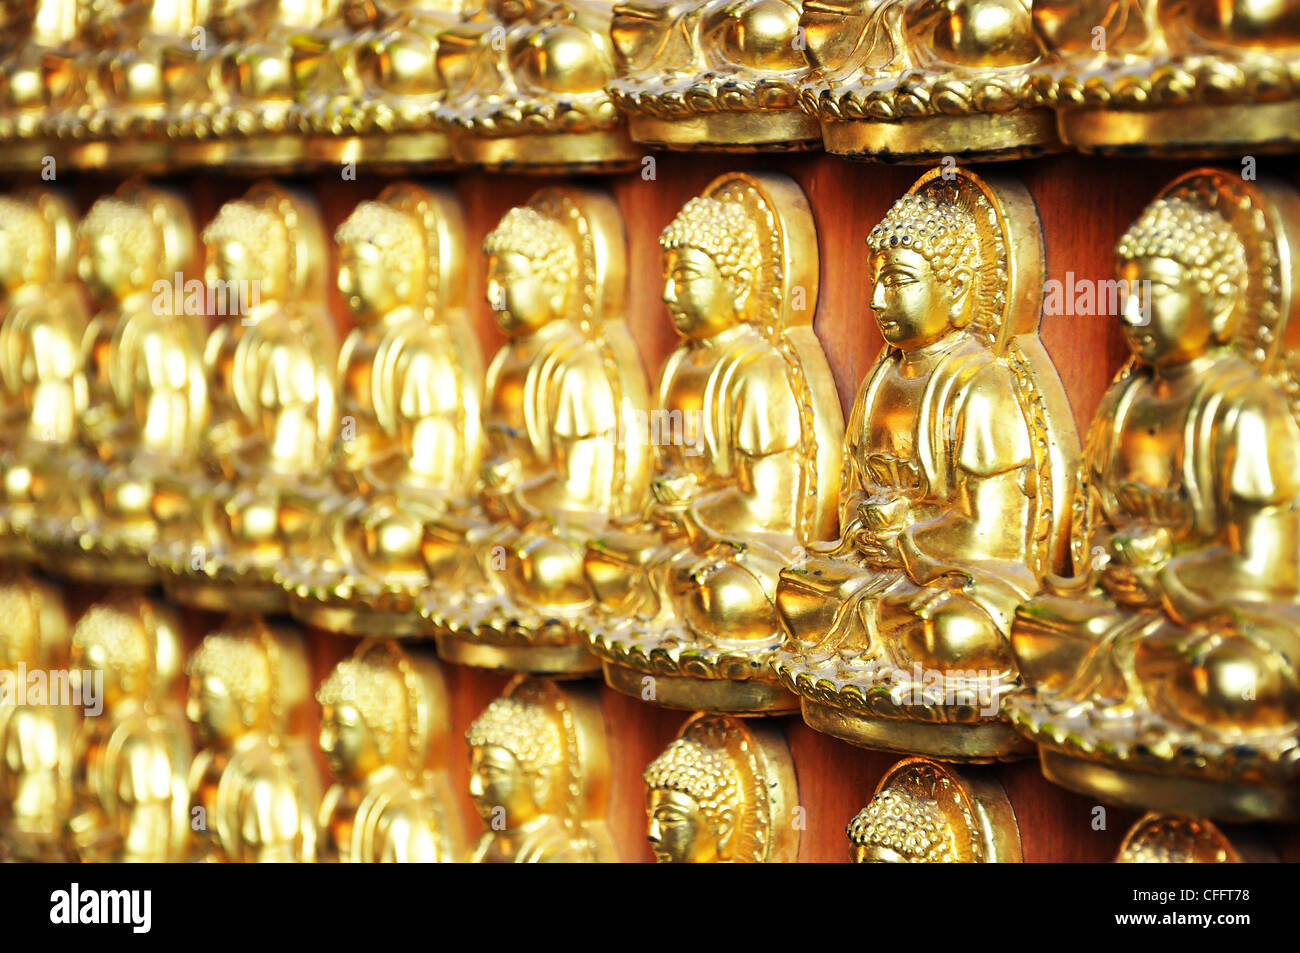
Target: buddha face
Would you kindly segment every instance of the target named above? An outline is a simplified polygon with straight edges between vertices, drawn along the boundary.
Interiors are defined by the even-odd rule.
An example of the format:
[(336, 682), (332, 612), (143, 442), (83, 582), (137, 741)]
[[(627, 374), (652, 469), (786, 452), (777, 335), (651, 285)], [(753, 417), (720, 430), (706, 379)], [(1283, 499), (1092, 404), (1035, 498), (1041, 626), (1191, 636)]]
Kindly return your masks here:
[(649, 791), (647, 798), (648, 825), (647, 838), (657, 861), (661, 863), (702, 863), (715, 862), (718, 858), (718, 843), (711, 830), (709, 822), (693, 797), (680, 792), (654, 788)]
[(261, 260), (254, 246), (240, 241), (226, 241), (219, 246), (214, 257), (209, 281), (221, 280), (240, 288), (237, 283), (247, 283), (241, 287), (256, 288), (261, 300), (271, 299), (277, 291), (273, 286), (275, 281), (266, 262)]
[(495, 315), (497, 323), (507, 335), (514, 336), (535, 331), (560, 315), (564, 305), (563, 297), (550, 289), (541, 272), (528, 257), (516, 252), (489, 255), (487, 271), (487, 300)]
[(488, 744), (471, 749), (470, 795), (481, 818), (493, 829), (518, 827), (537, 817), (541, 812), (534, 798), (532, 786), (517, 758), (505, 747)]
[(236, 701), (223, 680), (210, 676), (195, 676), (189, 678), (186, 712), (188, 718), (195, 727), (201, 740), (205, 745), (218, 746), (227, 744), (242, 735), (245, 729)]
[(665, 284), (662, 297), (674, 326), (680, 335), (689, 339), (703, 339), (711, 337), (735, 325), (738, 319), (737, 308), (733, 290), (711, 258), (699, 249), (686, 247), (666, 249), (664, 256)]
[(367, 241), (341, 247), (337, 284), (351, 316), (358, 319), (386, 314), (403, 304), (400, 275), (385, 258), (380, 249)]
[(85, 253), (81, 262), (80, 277), (93, 295), (100, 299), (121, 298), (143, 287), (146, 282), (146, 272), (143, 262), (138, 261), (110, 235), (100, 234), (92, 237), (85, 247)]
[(905, 351), (911, 351), (937, 342), (960, 324), (973, 277), (968, 269), (959, 269), (948, 281), (941, 281), (926, 257), (911, 248), (899, 246), (885, 249), (876, 254), (873, 263), (874, 285), (870, 304), (886, 343)]
[(1202, 355), (1212, 346), (1226, 339), (1231, 331), (1232, 297), (1227, 288), (1206, 294), (1199, 286), (1193, 275), (1180, 263), (1164, 257), (1143, 257), (1120, 261), (1118, 273), (1125, 289), (1120, 318), (1129, 345), (1136, 359), (1154, 367), (1168, 367), (1184, 364)]
[(335, 776), (343, 780), (353, 780), (361, 778), (382, 766), (383, 760), (373, 734), (361, 713), (354, 705), (347, 703), (324, 705), (322, 711), (319, 746)]

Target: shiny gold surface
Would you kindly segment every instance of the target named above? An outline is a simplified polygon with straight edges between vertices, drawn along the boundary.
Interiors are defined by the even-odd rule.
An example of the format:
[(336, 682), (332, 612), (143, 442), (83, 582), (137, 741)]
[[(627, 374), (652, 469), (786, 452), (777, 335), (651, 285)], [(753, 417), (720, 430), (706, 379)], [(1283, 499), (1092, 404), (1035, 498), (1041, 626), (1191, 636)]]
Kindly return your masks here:
[(326, 530), (317, 538), (306, 538), (276, 575), (291, 596), (290, 609), (305, 622), (338, 632), (406, 637), (424, 629), (415, 601), (432, 583), (420, 549), (424, 526), (475, 489), (483, 449), (479, 416), (483, 387), (483, 360), (464, 309), (464, 225), (459, 205), (449, 192), (400, 183), (388, 187), (375, 202), (363, 202), (335, 233), (339, 251), (338, 287), (357, 325), (340, 350), (337, 379), (341, 428), (332, 453), (336, 480), (317, 501)]
[(1110, 802), (1232, 821), (1300, 814), (1295, 785), (1297, 716), (1296, 625), (1300, 588), (1295, 556), (1300, 437), (1288, 351), (1297, 264), (1293, 254), (1300, 200), (1287, 185), (1248, 182), (1216, 170), (1199, 170), (1174, 181), (1152, 202), (1116, 245), (1116, 276), (1139, 283), (1140, 295), (1127, 294), (1120, 318), (1132, 355), (1103, 399), (1088, 435), (1075, 511), (1073, 574), (1017, 610), (1011, 640), (1028, 688), (1006, 704), (1017, 727), (1039, 744), (1047, 777)]
[(619, 211), (608, 196), (594, 191), (556, 188), (538, 193), (528, 205), (511, 210), (484, 242), (488, 261), (488, 300), (508, 340), (489, 366), (483, 419), (487, 442), (481, 502), (454, 507), (426, 530), (424, 551), (434, 582), (422, 606), (437, 628), (440, 653), (450, 661), (548, 674), (579, 674), (598, 667), (573, 626), (593, 602), (582, 573), (583, 546), (612, 520), (637, 511), (645, 499), (650, 457), (645, 435), (637, 427), (649, 404), (644, 370), (625, 321), (625, 237)]
[(802, 826), (794, 765), (779, 726), (702, 712), (693, 715), (678, 733), (678, 737), (645, 769), (647, 836), (657, 860), (662, 863), (734, 863), (793, 862), (797, 856)]
[(960, 767), (920, 758), (909, 758), (894, 766), (881, 780), (871, 801), (847, 826), (853, 860), (859, 863), (998, 863), (1022, 861), (1018, 822), (1001, 784), (988, 768), (973, 766)]
[(843, 427), (839, 403), (821, 347), (810, 327), (817, 300), (816, 234), (805, 197), (794, 181), (775, 174), (723, 175), (683, 208), (662, 235), (665, 302), (682, 342), (664, 365), (652, 435), (658, 432), (657, 469), (651, 502), (638, 516), (621, 521), (587, 547), (584, 571), (598, 602), (582, 624), (613, 688), (668, 706), (754, 714), (793, 709), (796, 700), (778, 686), (766, 665), (780, 638), (772, 597), (777, 574), (812, 541), (832, 535)]
[(1269, 859), (1261, 856), (1243, 856), (1228, 837), (1212, 822), (1207, 820), (1154, 813), (1148, 813), (1127, 832), (1116, 859), (1119, 863), (1237, 863)]
[(782, 572), (775, 599), (788, 640), (773, 662), (782, 681), (801, 696), (808, 724), (856, 744), (959, 761), (985, 761), (1025, 756), (1027, 748), (999, 717), (999, 700), (1019, 683), (1007, 635), (1014, 611), (1065, 558), (1077, 441), (1065, 393), (1038, 336), (1042, 304), (1043, 247), (1034, 202), (1020, 183), (936, 169), (922, 177), (867, 237), (874, 282), (871, 304), (886, 344), (855, 400), (845, 446), (840, 538)]
[(319, 744), (336, 780), (320, 804), (321, 860), (345, 862), (451, 862), (460, 860), (459, 825), (447, 771), (448, 699), (440, 668), (432, 657), (410, 654), (392, 642), (367, 642), (336, 666), (315, 696), (322, 706)]
[(605, 728), (598, 695), (588, 686), (519, 675), (478, 717), (466, 733), (471, 759), (470, 793), (486, 829), (471, 854), (473, 863), (566, 862), (610, 862), (619, 859), (605, 824), (608, 778)]

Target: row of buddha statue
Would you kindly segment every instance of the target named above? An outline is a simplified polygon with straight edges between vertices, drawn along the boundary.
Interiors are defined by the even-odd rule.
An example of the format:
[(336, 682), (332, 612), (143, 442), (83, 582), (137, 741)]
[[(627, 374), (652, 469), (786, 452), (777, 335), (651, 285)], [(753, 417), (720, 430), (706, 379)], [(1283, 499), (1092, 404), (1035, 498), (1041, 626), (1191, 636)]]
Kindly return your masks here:
[(342, 161), (425, 167), (452, 164), (538, 170), (636, 167), (649, 148), (739, 151), (815, 149), (888, 162), (1015, 158), (1067, 148), (1125, 154), (1227, 155), (1294, 149), (1300, 141), (1300, 7), (1275, 0), (539, 0), (272, 0), (128, 0), (94, 5), (66, 0), (8, 0), (0, 10), (0, 164), (12, 170), (41, 170), (51, 158), (90, 168), (145, 171), (213, 164), (271, 170)]
[[(799, 185), (778, 173), (725, 173), (685, 204), (661, 234), (664, 304), (679, 339), (651, 389), (626, 320), (626, 240), (618, 205), (598, 188), (548, 187), (508, 212), (483, 240), (488, 304), (505, 341), (485, 368), (461, 298), (467, 234), (451, 193), (400, 182), (358, 206), (336, 231), (337, 286), (355, 325), (339, 346), (323, 292), (327, 253), (319, 214), (308, 199), (267, 181), (221, 208), (199, 237), (178, 197), (135, 180), (96, 201), (82, 221), (50, 190), (0, 196), (1, 552), (72, 580), (163, 588), (181, 606), (247, 614), (287, 613), (322, 631), (432, 642), (445, 662), (571, 680), (593, 675), (647, 703), (733, 718), (799, 713), (812, 728), (863, 747), (970, 765), (1039, 755), (1047, 778), (1112, 804), (1237, 822), (1300, 814), (1297, 780), (1300, 440), (1292, 353), (1300, 198), (1290, 186), (1201, 168), (1170, 182), (1117, 241), (1120, 323), (1130, 351), (1081, 442), (1057, 371), (1039, 336), (1045, 289), (1044, 242), (1033, 198), (1017, 180), (939, 166), (923, 174), (866, 235), (873, 315), (884, 342), (845, 419), (814, 323), (820, 266), (815, 221)], [(207, 281), (180, 282), (201, 243)], [(73, 273), (98, 302), (90, 315)]]
[[(0, 642), (0, 861), (9, 862), (611, 862), (620, 856), (608, 829), (607, 729), (596, 693), (583, 683), (520, 675), (470, 723), (465, 739), (469, 747), (469, 796), (485, 828), (470, 850), (461, 842), (465, 827), (449, 777), (449, 699), (439, 663), (427, 650), (389, 640), (363, 640), (318, 686), (314, 713), (305, 638), (291, 626), (269, 624), (256, 615), (229, 616), (186, 657), (177, 611), (138, 589), (120, 588), (73, 619), (57, 584), (10, 568), (0, 576), (0, 603), (8, 621)], [(658, 862), (789, 862), (796, 859), (806, 819), (787, 742), (771, 723), (697, 711), (644, 771), (647, 839)], [(846, 826), (850, 856), (857, 862), (1015, 862), (1021, 860), (1019, 829), (1006, 794), (991, 773), (910, 757), (886, 773), (869, 804)], [(1128, 832), (1116, 860), (1128, 862), (1224, 862), (1274, 858), (1255, 841), (1229, 838), (1210, 821), (1150, 813)], [(314, 724), (331, 783), (324, 786), (308, 733)]]

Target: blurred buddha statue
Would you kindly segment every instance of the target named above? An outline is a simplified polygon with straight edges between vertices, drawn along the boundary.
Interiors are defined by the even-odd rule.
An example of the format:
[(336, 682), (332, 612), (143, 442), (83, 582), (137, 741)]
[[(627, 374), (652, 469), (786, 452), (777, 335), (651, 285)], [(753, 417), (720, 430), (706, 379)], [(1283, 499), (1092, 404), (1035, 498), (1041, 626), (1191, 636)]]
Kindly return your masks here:
[(1120, 321), (1133, 356), (1102, 399), (1087, 439), (1075, 511), (1073, 578), (1061, 579), (1017, 611), (1011, 641), (1028, 688), (1006, 705), (1017, 726), (1038, 743), (1048, 778), (1111, 801), (1167, 812), (1232, 820), (1259, 819), (1300, 814), (1296, 774), (1300, 700), (1298, 621), (1300, 617), (1300, 431), (1294, 394), (1294, 367), (1287, 367), (1299, 300), (1291, 289), (1300, 200), (1286, 185), (1244, 183), (1237, 175), (1202, 169), (1175, 180), (1149, 205), (1116, 245), (1117, 273), (1124, 296)]
[(180, 704), (182, 652), (178, 619), (172, 610), (132, 590), (122, 590), (91, 606), (76, 623), (72, 636), (71, 668), (81, 679), (94, 678), (103, 707), (102, 715), (82, 719), (76, 759), (75, 800), (69, 831), (78, 856), (84, 862), (172, 862), (184, 859), (191, 829), (186, 778), (192, 754), (188, 727)]
[(57, 588), (23, 572), (9, 569), (0, 571), (0, 613), (7, 622), (0, 635), (0, 859), (24, 861), (60, 861), (68, 859), (63, 833), (72, 801), (72, 767), (80, 715), (75, 708), (62, 703), (60, 678), (66, 679), (71, 626), (61, 592)]
[(775, 664), (781, 680), (802, 696), (803, 717), (811, 726), (857, 744), (960, 761), (1020, 757), (1025, 745), (999, 715), (999, 700), (1019, 683), (1007, 635), (1016, 606), (1039, 590), (1044, 573), (1061, 566), (1067, 550), (1070, 482), (1077, 462), (1077, 441), (1064, 389), (1038, 337), (1043, 291), (1043, 245), (1033, 201), (1018, 181), (985, 181), (963, 170), (934, 169), (899, 199), (867, 238), (874, 284), (870, 305), (886, 344), (855, 399), (846, 437), (840, 538), (782, 572), (776, 600), (788, 639)]
[(48, 82), (58, 74), (50, 69), (77, 38), (79, 22), (84, 22), (89, 5), (73, 0), (5, 0), (0, 5), (0, 160), (0, 169), (27, 172), (41, 167), (49, 149), (43, 135), (43, 124), (53, 104), (64, 91), (63, 85)]
[(1033, 27), (1030, 0), (807, 0), (801, 19), (811, 69), (800, 94), (803, 110), (819, 119), (827, 152), (888, 162), (923, 162), (953, 155), (964, 161), (1012, 159), (1058, 149), (1055, 115), (1034, 97), (1031, 76), (1047, 55)]
[(573, 169), (593, 171), (622, 169), (640, 161), (641, 155), (628, 138), (624, 121), (604, 88), (616, 73), (610, 34), (612, 0), (485, 0), (466, 9), (460, 24), (442, 32), (436, 56), (437, 70), (448, 92), (435, 106), (437, 119), (453, 134), (453, 153), (457, 160), (486, 166), (539, 171)]
[(487, 829), (480, 839), (470, 859), (477, 863), (586, 862), (612, 862), (618, 859), (604, 822), (608, 770), (604, 725), (596, 692), (576, 682), (559, 683), (520, 675), (476, 718), (465, 735), (471, 751), (470, 795)]
[(1232, 837), (1210, 820), (1150, 812), (1142, 817), (1127, 832), (1115, 859), (1116, 863), (1239, 863), (1278, 862), (1275, 848), (1266, 842), (1263, 831), (1256, 828), (1232, 829)]
[(1085, 151), (1159, 155), (1240, 155), (1244, 152), (1293, 150), (1300, 139), (1300, 9), (1293, 3), (1262, 0), (1034, 0), (1034, 24), (1051, 54), (1033, 80), (1039, 100), (1058, 110), (1062, 140)]
[(481, 458), (480, 408), (483, 382), (482, 356), (463, 307), (464, 225), (459, 206), (450, 194), (401, 183), (387, 188), (376, 201), (361, 203), (335, 234), (340, 260), (337, 285), (357, 325), (341, 349), (338, 373), (341, 428), (334, 452), (337, 481), (323, 489), (320, 504), (330, 535), (306, 541), (307, 545), (278, 575), (291, 595), (291, 610), (307, 624), (354, 634), (409, 635), (423, 629), (415, 599), (431, 585), (421, 548), (424, 525), (475, 490)]
[(190, 855), (199, 860), (231, 862), (313, 862), (316, 858), (318, 834), (315, 817), (320, 803), (320, 782), (308, 735), (310, 712), (310, 670), (302, 638), (293, 630), (269, 627), (259, 617), (234, 617), (206, 636), (187, 662), (188, 686), (187, 714), (202, 747), (189, 767), (190, 818), (196, 833)]
[(801, 824), (797, 816), (798, 794), (792, 758), (780, 729), (757, 722), (700, 712), (690, 718), (670, 745), (644, 770), (648, 823), (648, 840), (658, 863), (738, 863), (793, 862), (797, 859)]
[(869, 804), (846, 827), (853, 859), (856, 863), (993, 863), (1020, 862), (1022, 858), (1018, 822), (1001, 785), (988, 768), (972, 767), (959, 768), (922, 758), (909, 758), (892, 767), (880, 782)]
[(448, 699), (439, 667), (433, 657), (406, 652), (395, 643), (366, 643), (336, 666), (315, 696), (322, 706), (320, 745), (335, 778), (321, 805), (319, 820), (322, 835), (321, 860), (358, 863), (453, 862), (461, 859), (460, 824), (447, 772)]
[(833, 536), (844, 421), (826, 358), (811, 328), (817, 300), (818, 260), (814, 224), (802, 190), (782, 175), (730, 173), (721, 177), (683, 208), (662, 234), (665, 303), (682, 341), (665, 363), (650, 441), (658, 447), (658, 470), (649, 507), (591, 542), (584, 570), (598, 601), (581, 622), (611, 686), (644, 699), (647, 678), (654, 682), (653, 702), (671, 707), (750, 713), (791, 710), (798, 702), (770, 673), (767, 661), (781, 640), (773, 598), (779, 572), (811, 542)]
[(175, 280), (192, 264), (196, 237), (188, 211), (179, 197), (131, 182), (94, 204), (79, 226), (82, 281), (101, 305), (85, 336), (84, 355), (88, 402), (79, 422), (81, 440), (89, 452), (89, 459), (59, 475), (53, 488), (60, 504), (33, 525), (32, 534), (50, 571), (94, 582), (145, 583), (157, 576), (146, 557), (158, 534), (153, 510), (184, 498), (172, 479), (177, 469), (193, 467), (206, 417), (206, 383), (202, 358), (202, 316), (175, 311), (180, 292)]
[(300, 34), (292, 39), (294, 79), (298, 92), (297, 114), (300, 128), (314, 136), (309, 147), (312, 159), (324, 162), (355, 161), (370, 165), (401, 164), (403, 168), (441, 166), (450, 162), (450, 138), (435, 118), (435, 110), (446, 91), (436, 65), (441, 34), (458, 23), (462, 0), (351, 0), (343, 3), (332, 27)]
[(761, 150), (783, 151), (821, 147), (821, 132), (816, 118), (805, 114), (798, 104), (799, 86), (809, 70), (799, 31), (801, 6), (793, 0), (623, 0), (615, 5), (610, 31), (619, 73), (606, 87), (618, 109), (628, 115), (630, 137), (638, 142), (670, 148), (740, 151)]
[(322, 279), (326, 258), (318, 214), (311, 202), (264, 182), (239, 199), (225, 204), (203, 233), (208, 255), (208, 292), (218, 312), (227, 315), (210, 334), (205, 349), (211, 420), (202, 454), (207, 473), (193, 474), (193, 506), (203, 520), (184, 515), (164, 527), (150, 558), (161, 570), (169, 594), (183, 603), (212, 610), (283, 611), (288, 598), (273, 576), (290, 554), (320, 536), (321, 518), (310, 490), (328, 481), (329, 449), (340, 425), (335, 411), (336, 336), (324, 299)]
[(650, 462), (644, 431), (637, 427), (649, 404), (643, 367), (623, 315), (625, 271), (623, 226), (617, 208), (605, 194), (567, 189), (547, 189), (525, 206), (512, 209), (484, 242), (488, 263), (488, 299), (509, 342), (499, 350), (488, 371), (483, 423), (488, 446), (483, 472), (483, 506), (476, 510), (453, 510), (431, 523), (423, 548), (435, 584), (424, 605), (437, 627), (441, 655), (459, 663), (542, 673), (591, 671), (596, 664), (571, 622), (591, 604), (582, 569), (583, 546), (612, 519), (638, 511), (644, 501)]
[(3, 388), (3, 441), (0, 445), (0, 469), (3, 473), (3, 489), (0, 495), (0, 550), (10, 557), (27, 558), (32, 554), (27, 534), (37, 515), (71, 517), (75, 513), (63, 507), (56, 515), (57, 495), (54, 491), (67, 468), (84, 457), (77, 442), (79, 420), (87, 405), (87, 386), (82, 349), (89, 319), (73, 276), (76, 224), (69, 205), (56, 193), (36, 190), (0, 196), (0, 384)]

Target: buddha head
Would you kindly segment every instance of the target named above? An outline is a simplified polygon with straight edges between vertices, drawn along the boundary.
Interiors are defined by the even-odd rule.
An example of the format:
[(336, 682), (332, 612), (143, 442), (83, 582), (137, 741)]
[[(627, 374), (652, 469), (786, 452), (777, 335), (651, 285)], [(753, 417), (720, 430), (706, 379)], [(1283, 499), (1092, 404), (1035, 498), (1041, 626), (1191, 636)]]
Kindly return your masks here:
[(204, 744), (213, 747), (227, 747), (250, 731), (267, 730), (271, 727), (275, 676), (265, 646), (254, 634), (219, 631), (207, 635), (187, 664), (188, 690), (186, 713)]
[(28, 202), (9, 196), (0, 195), (0, 289), (9, 294), (24, 285), (44, 283), (52, 278), (53, 243), (48, 226), (38, 209)]
[(104, 704), (109, 709), (129, 699), (141, 701), (149, 697), (153, 683), (153, 663), (149, 641), (138, 620), (108, 604), (97, 604), (88, 609), (73, 629), (70, 666), (73, 671), (90, 670), (102, 674)]
[(910, 193), (900, 198), (868, 236), (874, 286), (870, 304), (886, 343), (907, 352), (936, 343), (954, 330), (968, 326), (976, 313), (974, 287), (980, 261), (974, 218), (962, 206), (922, 193)]
[(493, 830), (518, 828), (543, 815), (553, 813), (555, 798), (560, 795), (560, 778), (565, 762), (565, 750), (560, 728), (541, 706), (507, 696), (493, 700), (471, 726), (466, 735), (471, 751), (470, 794), (481, 817)]
[(690, 737), (677, 738), (647, 768), (643, 776), (647, 789), (648, 839), (658, 862), (695, 863), (719, 862), (731, 859), (733, 842), (740, 812), (743, 786), (735, 766), (725, 750)]
[(361, 203), (336, 231), (335, 240), (339, 249), (338, 288), (352, 317), (361, 320), (380, 318), (403, 305), (416, 305), (423, 297), (425, 252), (419, 226), (412, 217), (383, 202), (366, 201)]
[(77, 229), (81, 250), (79, 266), (80, 277), (94, 295), (102, 300), (122, 299), (134, 293), (149, 290), (159, 275), (159, 264), (164, 258), (160, 234), (147, 210), (138, 204), (110, 196), (96, 201)]
[(7, 621), (0, 633), (0, 669), (14, 669), (21, 663), (31, 667), (61, 664), (65, 659), (69, 634), (69, 621), (61, 595), (54, 587), (17, 572), (0, 578), (0, 616)]
[(758, 233), (752, 220), (739, 204), (705, 196), (689, 200), (660, 235), (665, 283), (662, 297), (677, 332), (688, 339), (708, 339), (745, 320), (754, 304), (754, 290), (761, 263)]
[(1129, 345), (1136, 359), (1153, 367), (1174, 367), (1192, 361), (1214, 347), (1230, 343), (1241, 321), (1237, 305), (1246, 279), (1245, 250), (1235, 230), (1218, 212), (1180, 197), (1164, 197), (1152, 202), (1116, 245), (1117, 273), (1124, 293), (1120, 318)]
[(340, 662), (315, 695), (322, 708), (319, 746), (336, 778), (346, 782), (357, 782), (385, 765), (405, 766), (409, 758), (408, 741), (411, 715), (408, 711), (408, 688), (400, 670), (385, 657), (368, 654)]
[(572, 238), (560, 223), (529, 206), (520, 206), (511, 209), (484, 241), (484, 251), (487, 256), (487, 299), (503, 332), (512, 337), (527, 334), (569, 314), (578, 278), (578, 255)]
[(941, 807), (935, 800), (919, 796), (902, 787), (886, 787), (875, 795), (867, 806), (854, 817), (847, 829), (855, 862), (891, 863), (934, 863), (955, 862), (957, 858), (951, 827)]
[(245, 282), (247, 287), (256, 288), (260, 300), (279, 300), (288, 290), (288, 278), (292, 254), (289, 237), (284, 221), (266, 206), (246, 200), (237, 200), (223, 204), (214, 220), (203, 230), (202, 239), (208, 250), (208, 278), (210, 282), (222, 281), (234, 284)]

